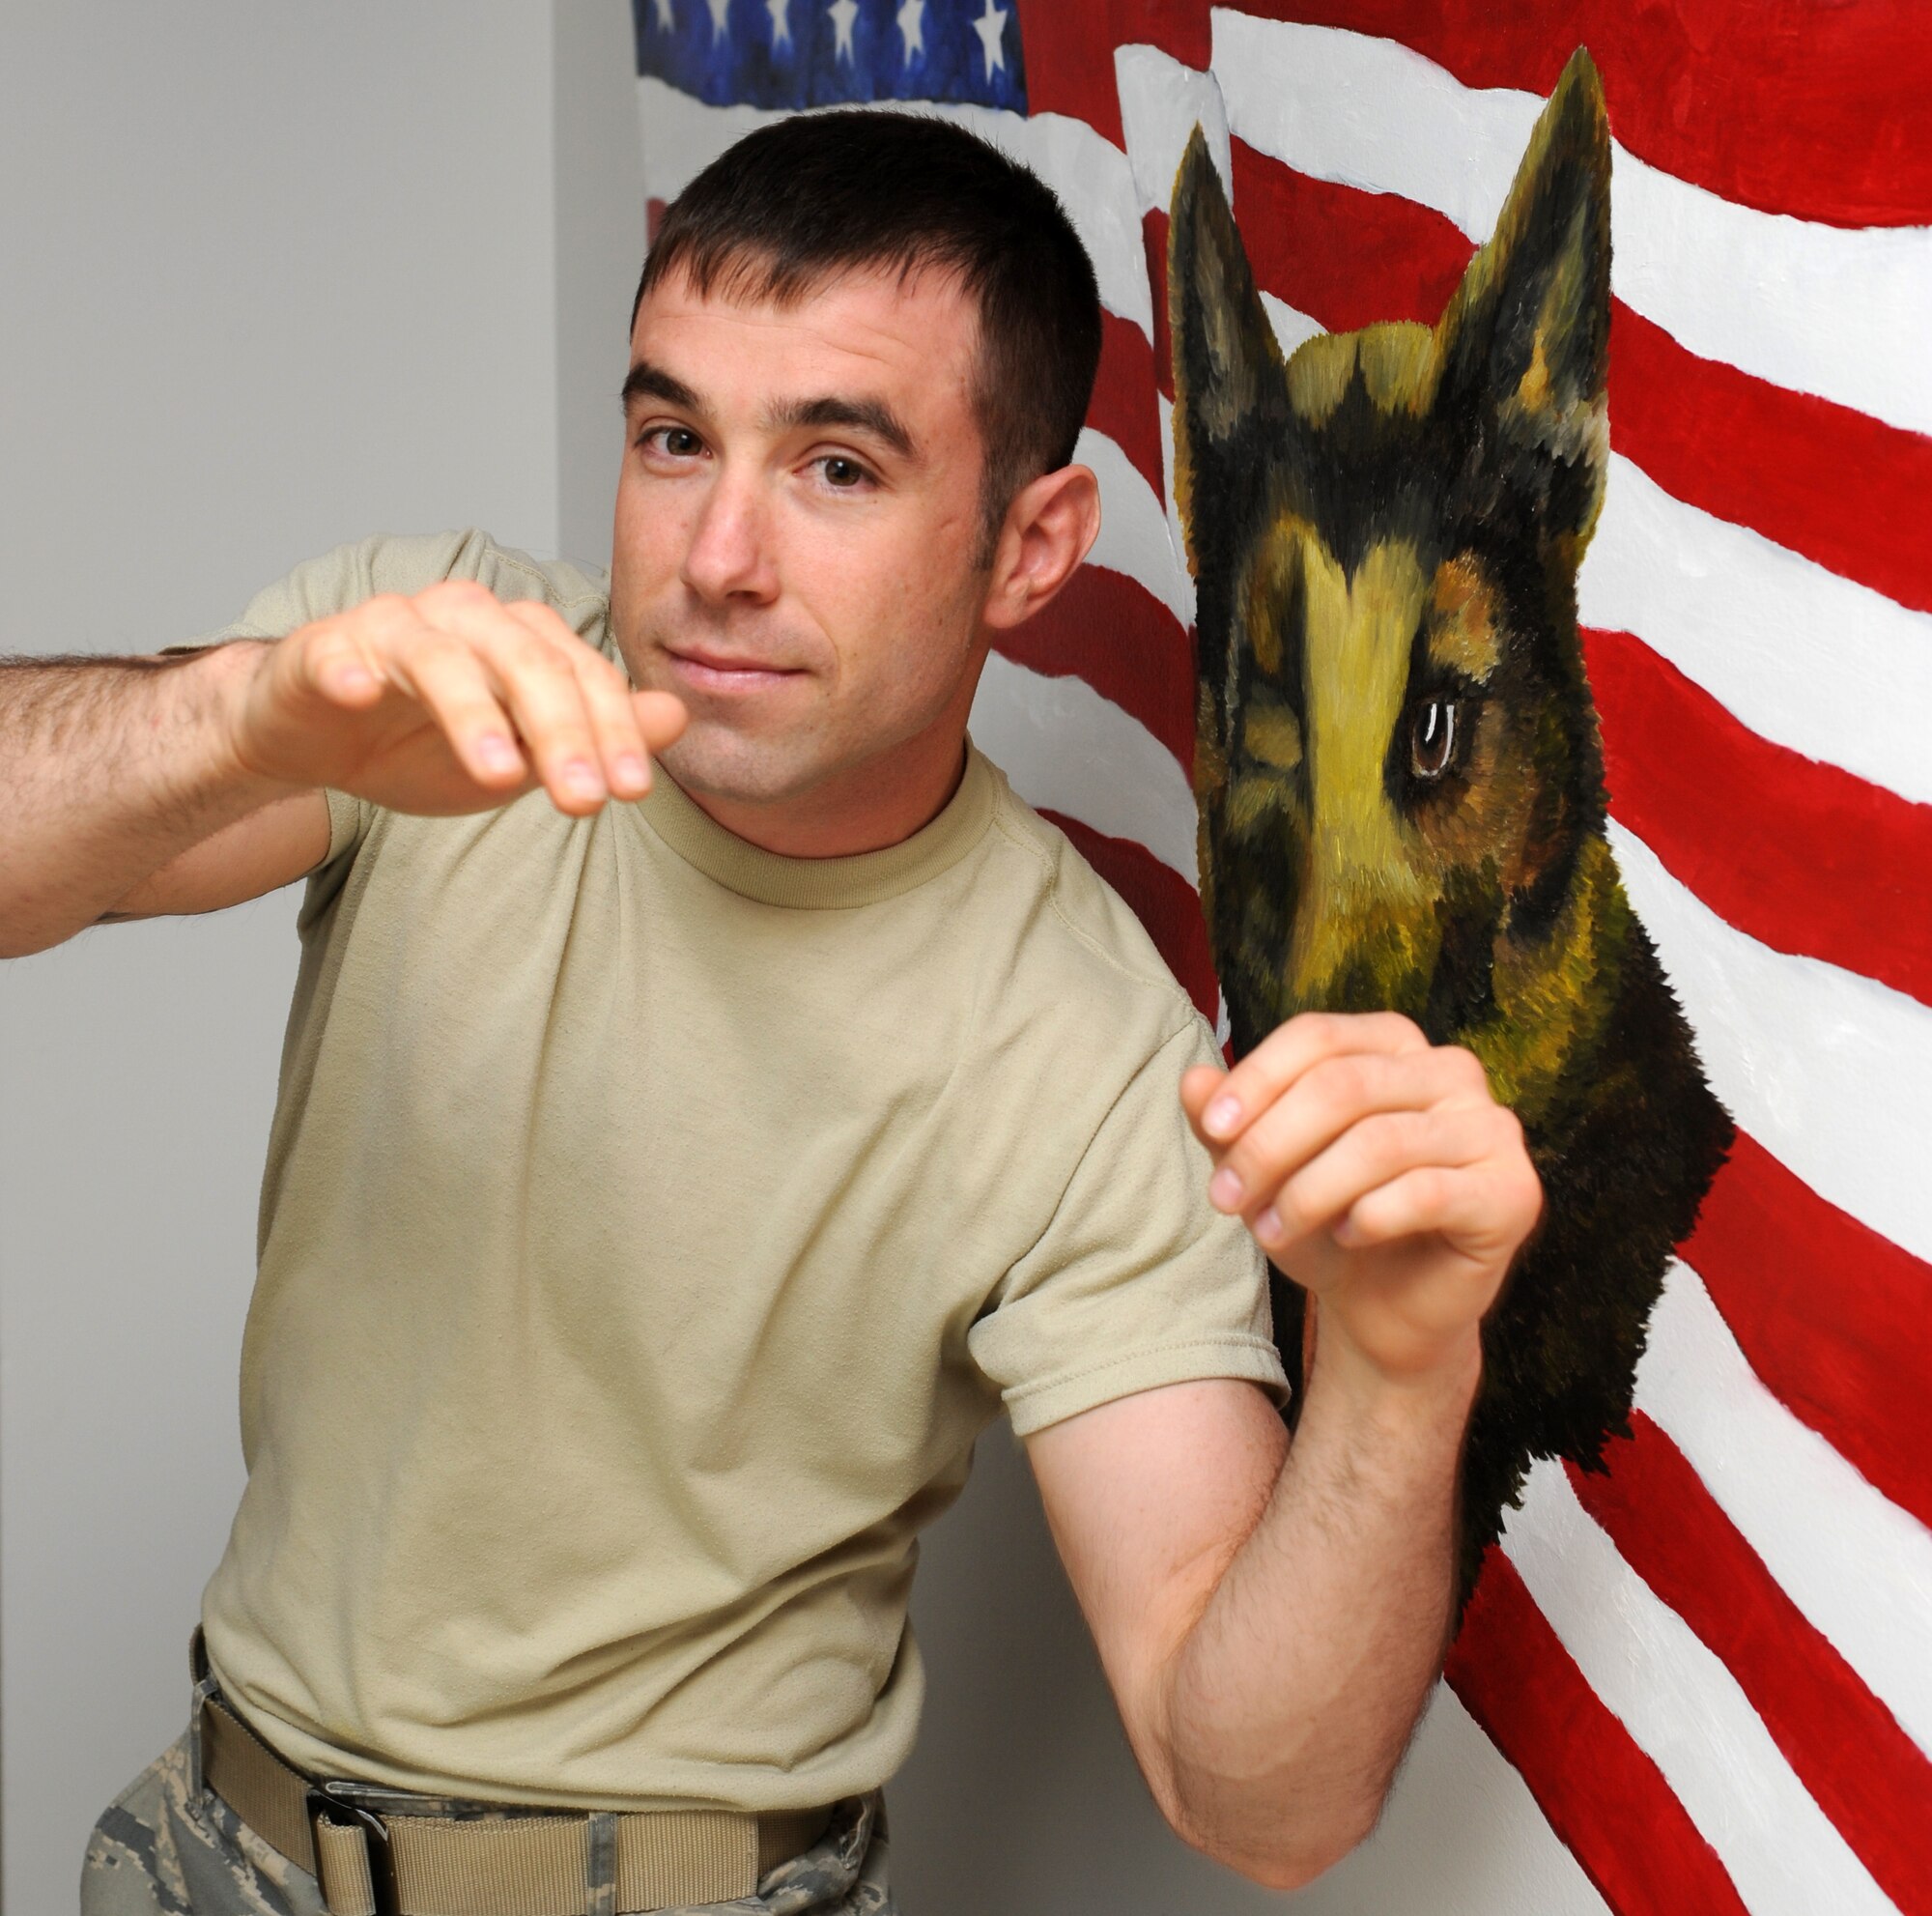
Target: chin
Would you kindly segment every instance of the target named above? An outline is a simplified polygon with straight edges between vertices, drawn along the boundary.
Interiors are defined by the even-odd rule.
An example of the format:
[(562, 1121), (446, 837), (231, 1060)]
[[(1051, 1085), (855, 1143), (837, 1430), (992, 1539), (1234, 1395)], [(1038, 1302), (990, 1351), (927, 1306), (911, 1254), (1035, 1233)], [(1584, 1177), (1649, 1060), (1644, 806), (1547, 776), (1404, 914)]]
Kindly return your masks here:
[(695, 719), (683, 736), (657, 756), (684, 790), (742, 804), (771, 804), (795, 796), (815, 782), (815, 770), (780, 741), (749, 739), (740, 733)]

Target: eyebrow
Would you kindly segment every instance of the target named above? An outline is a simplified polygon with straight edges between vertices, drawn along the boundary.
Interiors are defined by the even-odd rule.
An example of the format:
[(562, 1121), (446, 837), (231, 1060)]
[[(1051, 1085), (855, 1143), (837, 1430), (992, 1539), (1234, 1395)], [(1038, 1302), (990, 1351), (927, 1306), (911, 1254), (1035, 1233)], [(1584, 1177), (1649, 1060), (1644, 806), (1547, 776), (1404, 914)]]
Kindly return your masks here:
[[(879, 398), (825, 395), (779, 402), (767, 409), (760, 423), (769, 431), (823, 427), (845, 427), (867, 432), (906, 459), (917, 457), (912, 434), (892, 407)], [(654, 398), (699, 415), (705, 410), (697, 394), (674, 375), (642, 359), (631, 367), (619, 394), (627, 410), (636, 400)]]
[(680, 380), (647, 361), (640, 360), (631, 366), (620, 391), (620, 398), (627, 409), (638, 398), (654, 398), (694, 411), (701, 410), (696, 394)]
[(908, 460), (916, 455), (912, 436), (897, 415), (884, 401), (871, 397), (853, 398), (830, 395), (783, 402), (768, 410), (763, 422), (770, 431), (805, 427), (844, 427), (866, 431)]

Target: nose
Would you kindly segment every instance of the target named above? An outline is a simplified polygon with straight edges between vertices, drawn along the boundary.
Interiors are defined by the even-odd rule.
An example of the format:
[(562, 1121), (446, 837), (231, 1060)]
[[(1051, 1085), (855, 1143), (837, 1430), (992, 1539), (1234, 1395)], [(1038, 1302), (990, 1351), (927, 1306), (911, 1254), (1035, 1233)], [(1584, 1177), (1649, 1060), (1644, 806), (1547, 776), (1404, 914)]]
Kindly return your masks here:
[(686, 586), (706, 603), (721, 606), (736, 598), (761, 604), (776, 594), (776, 578), (763, 500), (753, 473), (721, 471), (708, 490), (692, 527), (680, 574)]

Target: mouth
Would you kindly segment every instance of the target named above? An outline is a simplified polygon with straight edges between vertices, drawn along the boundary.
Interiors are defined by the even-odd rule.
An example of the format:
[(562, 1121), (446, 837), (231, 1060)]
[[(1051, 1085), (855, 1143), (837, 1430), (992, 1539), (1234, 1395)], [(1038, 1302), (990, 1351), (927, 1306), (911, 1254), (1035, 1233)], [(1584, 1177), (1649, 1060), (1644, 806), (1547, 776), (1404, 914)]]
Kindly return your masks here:
[(755, 659), (735, 657), (696, 648), (681, 649), (663, 648), (675, 676), (690, 689), (726, 695), (743, 695), (777, 686), (788, 679), (802, 675), (800, 669), (777, 667)]

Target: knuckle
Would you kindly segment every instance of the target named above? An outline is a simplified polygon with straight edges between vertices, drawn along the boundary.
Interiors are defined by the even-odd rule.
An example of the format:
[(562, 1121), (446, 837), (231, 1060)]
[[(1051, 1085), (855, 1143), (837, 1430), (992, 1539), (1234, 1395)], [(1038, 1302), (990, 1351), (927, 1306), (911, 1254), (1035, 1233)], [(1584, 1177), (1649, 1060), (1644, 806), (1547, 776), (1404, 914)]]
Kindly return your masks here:
[(1337, 1109), (1361, 1107), (1369, 1099), (1371, 1091), (1371, 1072), (1368, 1061), (1358, 1054), (1347, 1054), (1325, 1060), (1312, 1068), (1308, 1075), (1312, 1088), (1326, 1106)]
[(1430, 1140), (1429, 1128), (1424, 1114), (1411, 1111), (1378, 1113), (1363, 1123), (1368, 1144), (1376, 1156), (1384, 1162), (1398, 1161), (1426, 1148)]
[(421, 621), (412, 602), (394, 593), (380, 593), (365, 601), (347, 616), (355, 628), (371, 637), (384, 637), (418, 627)]
[(1488, 1091), (1487, 1072), (1473, 1051), (1464, 1046), (1450, 1044), (1435, 1047), (1435, 1055), (1449, 1083), (1460, 1089)]
[(1385, 1035), (1397, 1042), (1411, 1045), (1427, 1042), (1425, 1035), (1414, 1019), (1400, 1012), (1389, 1011), (1370, 1015), (1370, 1026), (1379, 1035)]
[(569, 663), (554, 648), (533, 638), (526, 637), (516, 642), (510, 655), (514, 669), (530, 676), (557, 684), (573, 676)]
[(429, 626), (410, 636), (403, 646), (413, 669), (444, 676), (471, 666), (473, 659), (471, 648), (456, 636)]

